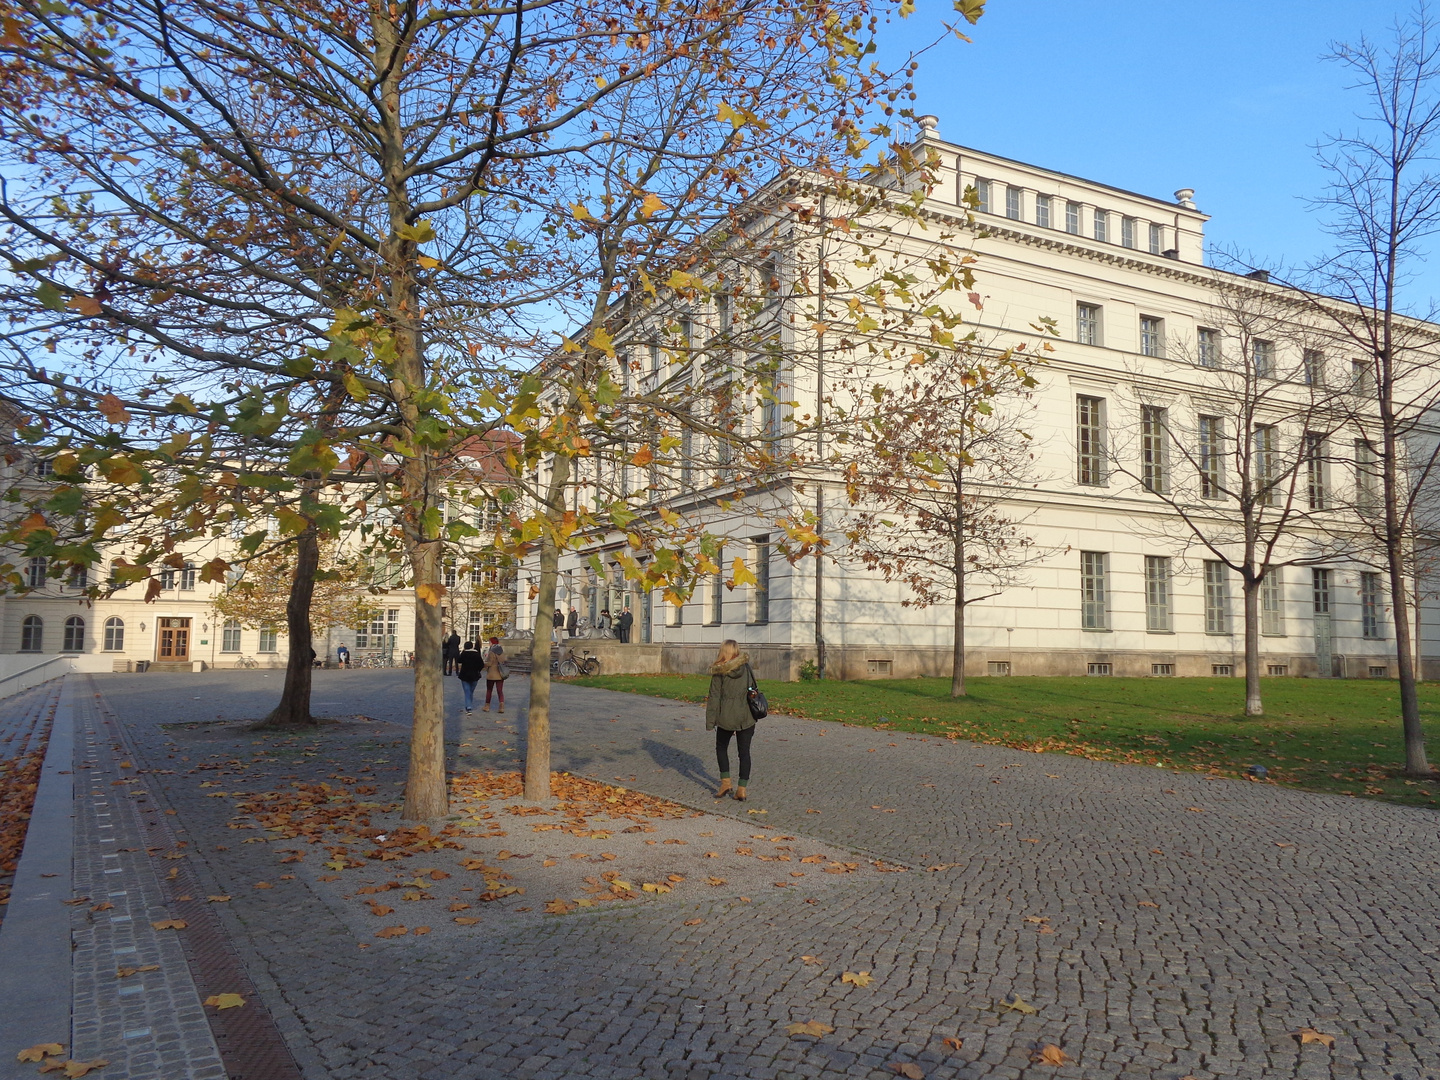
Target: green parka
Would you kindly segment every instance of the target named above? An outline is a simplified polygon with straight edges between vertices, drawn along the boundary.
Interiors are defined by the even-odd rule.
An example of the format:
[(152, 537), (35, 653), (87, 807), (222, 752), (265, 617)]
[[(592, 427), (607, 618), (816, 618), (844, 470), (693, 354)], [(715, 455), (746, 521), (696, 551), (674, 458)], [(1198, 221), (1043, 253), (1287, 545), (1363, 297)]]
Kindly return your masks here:
[(711, 668), (712, 679), (706, 703), (706, 730), (719, 728), (731, 731), (744, 730), (755, 726), (756, 722), (749, 710), (747, 691), (753, 680), (748, 654), (742, 652), (728, 661), (714, 663)]

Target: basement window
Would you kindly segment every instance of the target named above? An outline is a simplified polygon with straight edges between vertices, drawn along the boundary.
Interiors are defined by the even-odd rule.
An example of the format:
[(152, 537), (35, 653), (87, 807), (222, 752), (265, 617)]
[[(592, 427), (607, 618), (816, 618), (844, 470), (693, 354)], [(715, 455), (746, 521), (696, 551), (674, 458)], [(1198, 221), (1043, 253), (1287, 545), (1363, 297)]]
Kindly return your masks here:
[(1011, 665), (1009, 661), (989, 661), (987, 664), (987, 674), (991, 676), (1009, 676), (1011, 673)]
[(1233, 665), (1229, 664), (1211, 664), (1211, 670), (1212, 676), (1225, 677), (1229, 677), (1233, 676)]
[(1272, 676), (1288, 676), (1288, 665), (1284, 664), (1271, 664), (1267, 666), (1267, 675)]
[(867, 674), (883, 676), (891, 676), (893, 673), (893, 661), (889, 659), (867, 659)]
[(1156, 663), (1151, 665), (1151, 670), (1152, 676), (1174, 676), (1174, 665), (1166, 663)]
[(1087, 663), (1087, 676), (1112, 676), (1112, 663)]

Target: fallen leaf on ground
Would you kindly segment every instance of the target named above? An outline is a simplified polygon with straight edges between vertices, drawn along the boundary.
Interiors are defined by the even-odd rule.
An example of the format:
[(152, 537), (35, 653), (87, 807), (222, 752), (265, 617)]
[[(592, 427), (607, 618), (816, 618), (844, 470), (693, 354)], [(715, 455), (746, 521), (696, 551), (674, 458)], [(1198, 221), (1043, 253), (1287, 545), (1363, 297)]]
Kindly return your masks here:
[(1158, 908), (1159, 904), (1149, 901), (1138, 902), (1137, 906), (1141, 907)]
[(787, 1026), (786, 1031), (792, 1036), (804, 1035), (818, 1037), (833, 1033), (835, 1029), (831, 1026), (819, 1021), (811, 1020), (811, 1021), (792, 1023)]
[(431, 933), (431, 927), (422, 925), (423, 926), (417, 926), (412, 932), (414, 936), (419, 936)]
[(1025, 916), (1025, 923), (1042, 924), (1049, 921), (1049, 917), (1037, 916)]
[(842, 974), (840, 982), (860, 987), (868, 986), (873, 980), (871, 973), (867, 971), (857, 972), (851, 972), (847, 971)]
[(545, 904), (543, 909), (545, 913), (556, 914), (567, 914), (577, 909), (574, 903), (564, 899), (557, 898)]
[(391, 907), (372, 902), (369, 907), (370, 912), (373, 916), (380, 917), (393, 913), (395, 909)]
[(808, 965), (817, 965), (823, 962), (819, 957), (812, 955), (802, 955), (801, 960)]
[(1192, 806), (1185, 809), (1190, 812), (1204, 812), (1203, 808), (1197, 807)]
[(1031, 1054), (1031, 1061), (1036, 1064), (1042, 1064), (1056, 1066), (1067, 1064), (1073, 1059), (1055, 1044), (1046, 1044)]
[(1282, 848), (1290, 848), (1294, 846), (1292, 843), (1275, 842), (1275, 846)]
[(113, 903), (108, 901), (91, 907), (91, 912), (101, 912), (113, 909), (114, 905)]
[(376, 932), (375, 936), (381, 938), (389, 938), (403, 936), (408, 932), (405, 926), (391, 926)]
[(892, 1062), (887, 1066), (895, 1073), (910, 1080), (924, 1080), (925, 1073), (918, 1065), (908, 1062)]
[(316, 880), (323, 882), (332, 882), (340, 879), (339, 874), (331, 874), (329, 875), (320, 875)]
[(1017, 1011), (1027, 1015), (1038, 1013), (1038, 1009), (1026, 1001), (1017, 994), (1012, 994), (997, 1003), (998, 1008)]
[(72, 906), (86, 903), (92, 898), (88, 897), (80, 897), (62, 901), (65, 905)]
[(943, 1045), (952, 1050), (959, 1051), (963, 1046), (963, 1040), (957, 1037), (945, 1037), (941, 1040)]
[(457, 916), (453, 921), (458, 924), (463, 925), (474, 925), (481, 922), (480, 917), (470, 916)]
[(552, 867), (558, 864), (558, 860), (548, 858), (542, 861), (542, 866), (547, 867)]
[(228, 895), (211, 895), (206, 897), (208, 902), (219, 903), (227, 902), (232, 898)]
[(57, 1056), (63, 1053), (64, 1049), (63, 1044), (53, 1043), (40, 1044), (20, 1050), (17, 1055), (17, 1060), (21, 1062), (40, 1062), (47, 1056)]
[(448, 910), (452, 912), (460, 911), (468, 909), (470, 905), (462, 901), (457, 900), (448, 905)]
[(707, 877), (707, 882), (712, 886), (720, 886), (726, 884), (726, 880), (711, 876), (713, 877)]
[(223, 994), (213, 995), (203, 1001), (206, 1006), (212, 1006), (219, 1010), (229, 1009), (245, 1005), (245, 1000), (241, 995), (234, 993), (221, 993)]
[(689, 926), (700, 925), (705, 921), (699, 917), (694, 919), (686, 920), (683, 925)]
[(273, 884), (265, 881), (256, 882), (253, 887), (257, 889), (269, 889), (273, 888)]
[(73, 1060), (64, 1062), (63, 1069), (67, 1080), (75, 1080), (86, 1075), (93, 1070), (101, 1068), (109, 1064), (108, 1059), (95, 1059), (87, 1062)]
[(135, 967), (122, 967), (118, 968), (116, 974), (117, 978), (124, 978), (134, 974), (159, 970), (159, 964), (152, 964)]
[(151, 922), (151, 927), (156, 930), (172, 929), (181, 930), (186, 928), (187, 924), (184, 920), (176, 919), (169, 919)]
[(1297, 1038), (1301, 1045), (1309, 1043), (1319, 1043), (1329, 1048), (1334, 1048), (1334, 1036), (1322, 1033), (1312, 1027), (1304, 1027), (1292, 1033), (1293, 1037)]

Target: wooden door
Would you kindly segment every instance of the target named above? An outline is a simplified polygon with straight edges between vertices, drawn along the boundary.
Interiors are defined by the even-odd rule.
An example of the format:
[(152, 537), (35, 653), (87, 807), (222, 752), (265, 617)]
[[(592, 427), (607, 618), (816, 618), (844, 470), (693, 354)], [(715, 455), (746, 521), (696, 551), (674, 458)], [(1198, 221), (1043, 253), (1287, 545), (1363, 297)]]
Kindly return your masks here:
[(157, 650), (157, 659), (165, 661), (189, 661), (190, 618), (161, 618), (159, 622), (159, 638)]

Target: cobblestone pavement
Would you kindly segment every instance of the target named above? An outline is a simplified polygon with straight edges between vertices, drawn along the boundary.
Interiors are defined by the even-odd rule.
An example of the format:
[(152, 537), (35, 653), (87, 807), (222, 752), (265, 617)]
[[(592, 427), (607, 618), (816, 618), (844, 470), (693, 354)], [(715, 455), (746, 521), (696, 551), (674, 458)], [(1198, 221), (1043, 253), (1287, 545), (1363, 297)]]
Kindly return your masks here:
[[(215, 907), (307, 1079), (471, 1077), (775, 1078), (895, 1076), (890, 1063), (915, 1063), (928, 1078), (1334, 1078), (1440, 1080), (1440, 993), (1435, 972), (1440, 943), (1440, 839), (1435, 812), (1185, 774), (776, 717), (761, 722), (751, 803), (721, 802), (719, 812), (909, 866), (908, 872), (867, 876), (812, 894), (672, 896), (627, 909), (487, 922), (463, 939), (404, 938), (365, 946), (303, 875), (259, 893), (253, 882), (275, 874), (275, 852), (235, 842), (226, 801), (206, 798), (198, 765), (229, 761), (227, 785), (258, 786), (369, 766), (385, 798), (403, 778), (407, 672), (317, 672), (317, 713), (372, 717), (292, 742), (218, 736), (205, 722), (262, 715), (278, 692), (278, 677), (252, 672), (94, 677), (148, 768), (176, 771), (146, 778), (193, 842), (199, 876), (234, 900)], [(555, 693), (555, 766), (710, 808), (712, 750), (699, 707), (561, 685)], [(517, 683), (508, 715), (458, 713), (458, 686), (451, 681), (451, 751), (458, 763), (514, 767), (525, 695)], [(785, 1025), (813, 1020), (835, 1029), (818, 1037), (788, 1035)], [(1044, 1044), (1062, 1047), (1069, 1064), (1030, 1064)], [(1302, 1042), (1291, 1033), (1309, 1026), (1335, 1040)], [(840, 982), (843, 971), (872, 973), (865, 987)], [(1003, 1007), (1010, 994), (1036, 1012)]]

